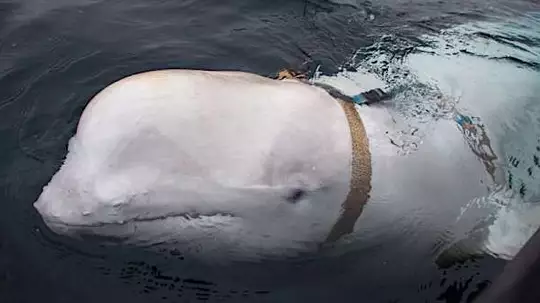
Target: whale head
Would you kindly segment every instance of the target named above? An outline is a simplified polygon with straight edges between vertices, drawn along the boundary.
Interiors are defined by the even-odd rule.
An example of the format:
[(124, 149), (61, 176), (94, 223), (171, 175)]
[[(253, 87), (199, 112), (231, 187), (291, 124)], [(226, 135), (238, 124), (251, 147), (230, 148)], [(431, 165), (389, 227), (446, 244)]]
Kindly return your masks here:
[[(43, 190), (34, 205), (48, 227), (56, 233), (79, 238), (91, 237), (110, 242), (146, 246), (164, 245), (184, 251), (194, 251), (201, 255), (221, 254), (248, 255), (279, 255), (311, 249), (324, 241), (340, 216), (351, 182), (351, 141), (346, 117), (340, 105), (320, 89), (296, 83), (286, 83), (249, 75), (184, 73), (176, 72), (139, 76), (112, 85), (93, 99), (83, 113), (75, 136), (71, 139), (65, 161)], [(186, 92), (197, 91), (196, 95), (186, 97)], [(259, 97), (262, 91), (266, 99)]]
[(48, 227), (55, 233), (84, 240), (89, 238), (112, 244), (130, 244), (138, 246), (172, 247), (186, 253), (193, 252), (208, 257), (230, 255), (247, 257), (285, 255), (314, 249), (325, 239), (340, 215), (342, 203), (348, 190), (347, 184), (320, 174), (311, 167), (312, 162), (291, 164), (291, 170), (279, 176), (276, 172), (272, 172), (272, 179), (283, 179), (283, 183), (258, 184), (245, 186), (210, 181), (204, 178), (188, 177), (172, 173), (166, 177), (167, 172), (145, 168), (134, 169), (124, 174), (116, 175), (101, 171), (97, 177), (84, 168), (83, 160), (68, 156), (68, 160), (45, 187), (34, 205)]

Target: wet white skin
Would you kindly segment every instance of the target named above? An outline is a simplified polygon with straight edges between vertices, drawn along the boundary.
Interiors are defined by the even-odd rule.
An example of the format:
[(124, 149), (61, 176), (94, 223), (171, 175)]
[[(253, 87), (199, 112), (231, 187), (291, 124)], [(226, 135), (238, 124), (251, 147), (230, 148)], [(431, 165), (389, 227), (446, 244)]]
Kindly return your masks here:
[(245, 254), (280, 254), (287, 250), (301, 250), (316, 244), (325, 237), (338, 217), (350, 183), (351, 142), (348, 124), (344, 112), (338, 103), (321, 89), (290, 81), (278, 81), (246, 73), (168, 70), (139, 74), (119, 81), (98, 94), (87, 106), (80, 120), (76, 134), (69, 143), (69, 151), (64, 164), (44, 189), (35, 206), (48, 226), (57, 233), (73, 235), (88, 234), (114, 236), (134, 244), (166, 243), (188, 249), (230, 251)]
[[(112, 236), (122, 242), (140, 245), (167, 245), (205, 257), (230, 256), (251, 258), (263, 255), (281, 256), (316, 249), (336, 222), (349, 189), (351, 165), (351, 143), (349, 126), (341, 106), (322, 89), (293, 81), (278, 81), (246, 73), (165, 70), (131, 76), (111, 85), (90, 101), (82, 116), (75, 136), (71, 139), (65, 163), (44, 189), (35, 206), (48, 226), (57, 233), (75, 236), (84, 235)], [(414, 152), (403, 155), (388, 135), (403, 129), (391, 108), (382, 104), (357, 108), (367, 132), (372, 158), (372, 189), (368, 203), (356, 226), (357, 233), (414, 233), (414, 239), (434, 239), (453, 225), (462, 205), (488, 193), (486, 185), (492, 181), (478, 157), (472, 152), (454, 121), (446, 119), (433, 120), (422, 131), (422, 142)], [(347, 92), (346, 82), (337, 86)]]

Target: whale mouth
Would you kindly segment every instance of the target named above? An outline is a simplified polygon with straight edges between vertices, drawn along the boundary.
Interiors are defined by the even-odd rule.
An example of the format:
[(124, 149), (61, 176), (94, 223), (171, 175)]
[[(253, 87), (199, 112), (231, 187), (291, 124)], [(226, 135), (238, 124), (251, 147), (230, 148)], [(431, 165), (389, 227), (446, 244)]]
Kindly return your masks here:
[(45, 223), (48, 225), (53, 225), (57, 227), (70, 228), (79, 228), (83, 229), (88, 228), (97, 228), (109, 226), (121, 226), (136, 223), (146, 223), (159, 221), (163, 221), (171, 219), (182, 219), (186, 221), (190, 221), (201, 220), (205, 218), (214, 217), (239, 218), (240, 217), (229, 212), (206, 212), (202, 213), (198, 212), (186, 212), (182, 213), (176, 213), (157, 216), (145, 216), (129, 218), (124, 220), (120, 219), (108, 222), (85, 223), (77, 224), (78, 223), (65, 222), (49, 218), (44, 218)]

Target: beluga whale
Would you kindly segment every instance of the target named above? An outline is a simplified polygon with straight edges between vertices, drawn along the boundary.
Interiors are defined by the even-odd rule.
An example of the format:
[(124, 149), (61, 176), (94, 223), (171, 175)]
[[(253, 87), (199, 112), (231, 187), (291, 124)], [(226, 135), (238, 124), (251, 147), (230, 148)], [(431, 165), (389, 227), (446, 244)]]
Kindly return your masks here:
[(357, 98), (348, 98), (325, 85), (314, 85), (308, 81), (286, 74), (276, 79), (244, 72), (169, 69), (145, 72), (126, 77), (108, 86), (90, 100), (83, 112), (63, 163), (43, 190), (34, 205), (48, 227), (56, 233), (77, 238), (92, 236), (116, 243), (146, 247), (165, 246), (202, 258), (247, 258), (284, 257), (317, 250), (362, 232), (408, 230), (409, 218), (426, 217), (425, 234), (446, 228), (439, 218), (450, 209), (448, 201), (467, 201), (486, 194), (486, 184), (496, 179), (493, 150), (489, 148), (472, 149), (463, 131), (473, 124), (461, 115), (458, 120), (442, 119), (430, 123), (414, 153), (401, 153), (402, 148), (390, 134), (397, 129), (393, 108), (380, 104), (360, 105)]

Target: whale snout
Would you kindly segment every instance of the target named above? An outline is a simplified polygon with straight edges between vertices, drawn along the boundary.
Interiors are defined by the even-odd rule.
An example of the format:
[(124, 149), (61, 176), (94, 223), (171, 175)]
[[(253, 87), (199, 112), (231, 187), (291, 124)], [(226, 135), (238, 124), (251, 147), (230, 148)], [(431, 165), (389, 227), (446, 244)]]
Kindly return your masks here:
[[(55, 203), (44, 199), (40, 199), (34, 203), (34, 207), (38, 212), (46, 223), (52, 223), (68, 225), (77, 225), (81, 222), (78, 219), (79, 215), (76, 214), (73, 210), (66, 208), (62, 207), (61, 203)], [(77, 220), (73, 218), (77, 216)]]
[(79, 228), (89, 224), (89, 218), (93, 215), (91, 211), (77, 207), (75, 196), (70, 199), (69, 195), (70, 193), (51, 186), (46, 186), (37, 201), (33, 205), (42, 218), (45, 224), (54, 231), (61, 234), (72, 234)]

